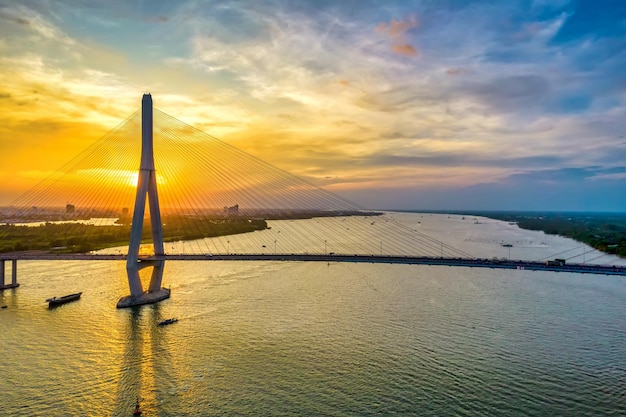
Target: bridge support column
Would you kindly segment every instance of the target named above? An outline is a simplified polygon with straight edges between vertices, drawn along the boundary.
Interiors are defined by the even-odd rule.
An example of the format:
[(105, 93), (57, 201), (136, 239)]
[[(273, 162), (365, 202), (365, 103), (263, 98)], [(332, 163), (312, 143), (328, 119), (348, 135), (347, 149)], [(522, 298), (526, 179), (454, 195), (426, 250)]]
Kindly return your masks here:
[[(153, 154), (153, 116), (152, 99), (150, 94), (144, 94), (142, 101), (142, 151), (137, 188), (126, 267), (130, 290), (130, 295), (120, 299), (116, 307), (120, 308), (153, 303), (170, 297), (170, 290), (166, 288), (161, 288), (164, 265), (164, 259), (157, 259), (164, 254), (163, 233), (157, 189), (156, 173)], [(154, 259), (139, 259), (139, 251), (142, 237), (146, 203), (146, 198), (149, 206), (154, 254)], [(144, 292), (138, 270), (149, 266), (153, 267), (152, 274), (148, 290)]]
[(17, 281), (17, 259), (11, 259), (12, 272), (11, 275), (11, 284), (5, 284), (5, 270), (6, 266), (5, 264), (5, 260), (0, 260), (0, 290), (20, 287)]
[(12, 262), (12, 280), (11, 285), (12, 287), (16, 287), (20, 284), (17, 283), (17, 259), (13, 259)]

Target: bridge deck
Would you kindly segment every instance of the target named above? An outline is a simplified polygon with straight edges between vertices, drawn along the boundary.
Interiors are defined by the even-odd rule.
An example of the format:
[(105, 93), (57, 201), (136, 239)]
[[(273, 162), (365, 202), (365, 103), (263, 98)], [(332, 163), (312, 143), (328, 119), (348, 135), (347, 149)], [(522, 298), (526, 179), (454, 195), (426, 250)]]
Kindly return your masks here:
[[(141, 261), (171, 260), (180, 261), (278, 261), (315, 262), (342, 262), (421, 265), (510, 269), (519, 269), (539, 271), (546, 271), (626, 276), (626, 267), (605, 265), (581, 264), (547, 265), (546, 263), (520, 260), (502, 260), (480, 259), (433, 257), (420, 257), (373, 255), (310, 254), (167, 254), (159, 256), (145, 256), (140, 258)], [(0, 255), (0, 260), (16, 259), (21, 260), (89, 260), (98, 261), (103, 260), (126, 261), (126, 255), (118, 254), (74, 254), (24, 253), (22, 254), (8, 254)]]

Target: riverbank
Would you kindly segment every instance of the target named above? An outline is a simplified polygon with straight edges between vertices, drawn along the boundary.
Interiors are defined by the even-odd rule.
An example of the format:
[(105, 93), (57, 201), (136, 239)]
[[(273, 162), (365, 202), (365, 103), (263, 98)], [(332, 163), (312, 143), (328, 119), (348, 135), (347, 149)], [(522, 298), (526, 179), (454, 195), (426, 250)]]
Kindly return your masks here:
[[(85, 253), (101, 249), (127, 245), (131, 228), (131, 220), (128, 216), (116, 218), (92, 218), (88, 216), (78, 219), (68, 219), (60, 214), (43, 219), (31, 216), (0, 218), (0, 253), (32, 251), (50, 251), (54, 253)], [(162, 215), (164, 242), (188, 241), (216, 237), (243, 234), (268, 229), (267, 220), (306, 220), (316, 218), (363, 216), (381, 216), (382, 212), (341, 210), (331, 211), (297, 210), (277, 210), (253, 211), (251, 216), (228, 216), (209, 214)], [(142, 236), (146, 243), (151, 242), (151, 222), (145, 219)]]
[(529, 212), (466, 211), (453, 213), (458, 214), (480, 216), (515, 223), (522, 229), (542, 231), (547, 234), (568, 237), (606, 253), (626, 258), (626, 213), (596, 213), (574, 212)]

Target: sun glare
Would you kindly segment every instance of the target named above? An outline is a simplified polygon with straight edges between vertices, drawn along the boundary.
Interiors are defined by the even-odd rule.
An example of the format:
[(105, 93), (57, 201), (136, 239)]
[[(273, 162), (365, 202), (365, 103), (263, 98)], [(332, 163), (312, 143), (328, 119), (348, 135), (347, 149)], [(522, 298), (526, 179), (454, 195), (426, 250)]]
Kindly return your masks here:
[[(137, 172), (127, 172), (124, 174), (126, 178), (126, 184), (134, 188), (138, 187), (138, 183), (139, 173)], [(158, 185), (162, 185), (166, 183), (166, 182), (162, 175), (161, 176), (157, 174), (156, 181)]]
[(136, 188), (138, 183), (138, 172), (133, 172), (135, 173), (128, 173), (127, 178), (127, 185), (131, 186)]

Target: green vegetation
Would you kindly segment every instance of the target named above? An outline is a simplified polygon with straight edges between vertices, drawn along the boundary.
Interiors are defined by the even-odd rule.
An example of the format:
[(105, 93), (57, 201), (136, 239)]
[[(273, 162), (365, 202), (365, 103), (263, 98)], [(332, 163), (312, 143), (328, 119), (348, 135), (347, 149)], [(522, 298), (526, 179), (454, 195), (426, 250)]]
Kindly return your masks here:
[(47, 223), (38, 227), (7, 225), (0, 225), (0, 253), (16, 251), (39, 250), (49, 250), (53, 249), (66, 252), (87, 252), (96, 248), (101, 248), (109, 246), (115, 246), (115, 242), (120, 242), (128, 238), (131, 228), (112, 226), (103, 226), (83, 225), (79, 228), (74, 224), (60, 224)]
[[(117, 225), (104, 226), (70, 223), (47, 223), (38, 227), (7, 225), (0, 225), (0, 253), (17, 251), (38, 250), (80, 253), (110, 247), (127, 245), (130, 234), (130, 224), (122, 221)], [(268, 224), (262, 219), (202, 217), (170, 216), (163, 218), (163, 233), (165, 242), (197, 239), (244, 233), (266, 229)], [(144, 224), (142, 238), (151, 241), (151, 228), (148, 220)]]
[[(226, 219), (205, 217), (203, 218), (194, 218), (190, 229), (189, 225), (190, 221), (183, 217), (165, 217), (163, 229), (164, 237), (164, 241), (169, 242), (183, 240), (189, 240), (237, 234), (250, 232), (258, 230), (263, 230), (267, 228), (267, 222), (263, 219), (227, 218)], [(144, 236), (151, 236), (150, 226), (148, 226)]]
[[(104, 248), (128, 245), (131, 230), (130, 217), (120, 217), (114, 225), (99, 226), (75, 222), (79, 219), (85, 221), (92, 217), (113, 218), (113, 213), (98, 213), (98, 215), (77, 215), (67, 219), (62, 211), (54, 215), (46, 212), (47, 220), (43, 225), (30, 227), (21, 225), (0, 224), (0, 253), (19, 251), (52, 251), (62, 253), (83, 253)], [(335, 211), (295, 210), (261, 211), (253, 214), (256, 218), (248, 218), (241, 216), (226, 217), (215, 214), (181, 215), (166, 215), (162, 216), (164, 241), (169, 242), (198, 239), (244, 233), (267, 229), (267, 220), (308, 219), (315, 217), (358, 216), (376, 216), (382, 214), (378, 212), (365, 212), (353, 210)], [(151, 226), (148, 219), (144, 223), (142, 238), (147, 242), (151, 242)], [(38, 221), (42, 216), (36, 212), (16, 219), (23, 222)], [(74, 222), (60, 223), (65, 220)]]
[(505, 221), (517, 223), (520, 228), (531, 230), (541, 230), (548, 234), (558, 235), (568, 237), (584, 243), (598, 250), (626, 258), (626, 213), (558, 213), (514, 212), (474, 212), (469, 214), (482, 216)]

